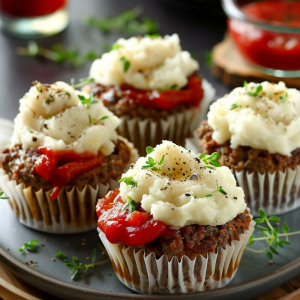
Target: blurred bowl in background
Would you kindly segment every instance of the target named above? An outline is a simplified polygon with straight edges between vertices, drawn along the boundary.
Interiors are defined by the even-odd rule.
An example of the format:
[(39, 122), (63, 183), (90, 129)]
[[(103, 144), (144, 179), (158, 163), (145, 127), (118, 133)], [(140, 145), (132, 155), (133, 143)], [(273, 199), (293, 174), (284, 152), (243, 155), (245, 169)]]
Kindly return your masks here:
[(300, 77), (300, 1), (269, 0), (261, 1), (233, 0), (222, 0), (222, 6), (228, 17), (228, 30), (235, 44), (243, 56), (262, 72), (275, 76), (282, 77)]

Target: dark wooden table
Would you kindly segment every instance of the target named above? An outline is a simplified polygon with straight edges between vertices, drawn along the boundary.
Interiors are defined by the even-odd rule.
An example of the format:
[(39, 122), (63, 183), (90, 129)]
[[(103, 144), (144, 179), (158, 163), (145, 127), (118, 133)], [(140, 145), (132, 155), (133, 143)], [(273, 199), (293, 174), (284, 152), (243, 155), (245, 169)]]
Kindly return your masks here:
[[(203, 2), (201, 6), (194, 0), (181, 1), (177, 0), (152, 1), (122, 0), (69, 0), (70, 23), (65, 31), (53, 37), (36, 40), (38, 44), (47, 48), (58, 42), (65, 46), (76, 46), (82, 51), (93, 49), (101, 52), (101, 43), (112, 43), (122, 35), (114, 33), (106, 35), (95, 29), (88, 28), (82, 25), (83, 18), (87, 16), (114, 16), (127, 9), (131, 9), (139, 5), (144, 8), (144, 15), (150, 17), (159, 22), (161, 35), (178, 33), (181, 40), (182, 48), (187, 50), (197, 57), (200, 64), (200, 73), (216, 88), (218, 98), (231, 90), (219, 81), (212, 77), (208, 66), (206, 66), (204, 56), (206, 52), (211, 50), (214, 45), (222, 40), (226, 29), (226, 19), (222, 12), (219, 1), (212, 0)], [(79, 79), (88, 76), (90, 63), (86, 64), (82, 67), (75, 69), (68, 65), (61, 65), (42, 59), (17, 56), (14, 50), (18, 47), (27, 45), (28, 40), (15, 38), (0, 31), (0, 117), (13, 120), (18, 112), (19, 100), (31, 87), (32, 81), (36, 80), (46, 83), (52, 83), (59, 80), (69, 82), (71, 78)], [(278, 299), (288, 293), (286, 292), (278, 293), (278, 289), (259, 299)], [(5, 270), (6, 276), (11, 277)], [(20, 288), (21, 283), (15, 286)], [(11, 281), (16, 282), (17, 278)]]

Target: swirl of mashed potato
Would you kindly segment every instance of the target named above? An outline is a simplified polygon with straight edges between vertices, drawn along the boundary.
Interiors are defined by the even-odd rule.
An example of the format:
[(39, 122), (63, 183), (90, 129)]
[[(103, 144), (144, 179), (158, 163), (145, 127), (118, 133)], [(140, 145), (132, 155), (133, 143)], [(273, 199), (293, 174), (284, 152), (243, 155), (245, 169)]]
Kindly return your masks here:
[(234, 89), (231, 93), (220, 99), (211, 105), (208, 115), (208, 124), (213, 128), (214, 132), (212, 137), (217, 143), (222, 144), (230, 140), (230, 147), (234, 149), (240, 146), (248, 146), (255, 149), (266, 150), (270, 153), (276, 153), (289, 156), (293, 150), (300, 147), (300, 141), (299, 137), (300, 131), (300, 94), (299, 90), (287, 88), (282, 81), (277, 84), (273, 84), (268, 82), (264, 82), (260, 84), (250, 83), (242, 87)]
[[(136, 182), (136, 186), (127, 185), (125, 181), (121, 182), (120, 189), (120, 194), (124, 202), (127, 202), (130, 198), (137, 202), (141, 202), (142, 208), (153, 215), (153, 220), (158, 220), (177, 229), (190, 224), (209, 225), (214, 226), (224, 224), (236, 217), (238, 213), (243, 213), (246, 207), (243, 190), (236, 186), (236, 182), (234, 177), (230, 170), (226, 167), (209, 167), (192, 152), (169, 141), (164, 141), (163, 143), (155, 147), (153, 152), (144, 157), (139, 158), (135, 165), (124, 174), (123, 177), (131, 177)], [(155, 162), (160, 162), (164, 155), (164, 161), (161, 170), (154, 170), (151, 168), (144, 168), (151, 157)], [(216, 191), (220, 185), (226, 194)]]
[(160, 37), (133, 37), (127, 40), (122, 38), (117, 41), (112, 50), (93, 62), (90, 72), (90, 77), (94, 78), (96, 82), (106, 86), (128, 84), (136, 88), (145, 90), (150, 89), (168, 89), (172, 86), (172, 89), (180, 89), (186, 85), (188, 81), (188, 76), (199, 69), (197, 61), (192, 58), (189, 52), (181, 50), (179, 37), (176, 33), (170, 36)]
[(120, 123), (119, 119), (103, 106), (102, 102), (93, 99), (91, 95), (77, 91), (71, 86), (63, 82), (59, 82), (49, 85), (38, 82), (34, 82), (34, 84), (20, 101), (20, 112), (15, 119), (14, 132), (11, 141), (12, 144), (22, 144), (23, 150), (31, 149), (36, 150), (40, 147), (47, 146), (54, 150), (72, 150), (78, 153), (88, 152), (97, 155), (98, 151), (105, 155), (109, 155), (113, 152), (117, 138), (116, 129)]

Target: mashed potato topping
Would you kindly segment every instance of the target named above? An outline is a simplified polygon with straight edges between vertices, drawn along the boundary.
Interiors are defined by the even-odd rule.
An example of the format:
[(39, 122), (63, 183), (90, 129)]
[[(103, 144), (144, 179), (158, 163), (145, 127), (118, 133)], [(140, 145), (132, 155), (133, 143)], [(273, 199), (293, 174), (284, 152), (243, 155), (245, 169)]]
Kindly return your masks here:
[[(244, 193), (242, 189), (236, 186), (236, 181), (230, 170), (226, 167), (209, 167), (203, 162), (192, 152), (169, 141), (165, 141), (156, 147), (153, 152), (144, 157), (139, 158), (136, 164), (123, 175), (123, 177), (132, 177), (136, 184), (134, 185), (127, 185), (125, 181), (121, 182), (120, 191), (120, 195), (125, 202), (130, 198), (137, 202), (141, 202), (141, 207), (153, 215), (153, 219), (161, 221), (175, 229), (191, 224), (208, 225), (214, 226), (224, 224), (236, 217), (237, 214), (244, 212), (246, 205), (244, 199)], [(162, 170), (156, 170), (152, 168), (144, 168), (151, 157), (156, 162), (160, 162), (164, 155)], [(218, 186), (222, 188), (227, 194), (216, 191)], [(158, 163), (155, 166), (159, 168)]]
[(103, 55), (101, 59), (95, 60), (91, 67), (90, 73), (90, 77), (94, 78), (96, 82), (106, 86), (128, 84), (136, 88), (145, 90), (150, 89), (180, 89), (186, 85), (188, 76), (199, 69), (199, 65), (191, 56), (189, 52), (181, 51), (179, 36), (176, 33), (171, 36), (159, 37), (133, 37), (127, 40), (122, 38), (117, 41), (111, 51)]
[(20, 101), (20, 112), (15, 119), (15, 123), (14, 132), (11, 140), (12, 144), (22, 144), (24, 149), (32, 149), (36, 150), (42, 146), (48, 146), (53, 150), (73, 150), (79, 153), (87, 151), (96, 155), (99, 151), (105, 155), (110, 155), (113, 151), (115, 146), (113, 142), (117, 139), (116, 129), (119, 124), (119, 119), (103, 106), (102, 102), (94, 99), (88, 94), (74, 90), (74, 88), (63, 82), (59, 82), (49, 85), (36, 82)]
[(288, 89), (282, 81), (277, 84), (272, 84), (268, 82), (264, 82), (260, 84), (250, 83), (242, 87), (234, 89), (232, 92), (211, 105), (208, 120), (209, 125), (213, 128), (214, 132), (212, 137), (217, 143), (222, 144), (230, 139), (230, 147), (234, 149), (240, 146), (248, 146), (255, 149), (267, 150), (270, 153), (276, 153), (289, 156), (293, 150), (300, 147), (300, 141), (299, 137), (300, 131), (300, 92), (295, 89)]

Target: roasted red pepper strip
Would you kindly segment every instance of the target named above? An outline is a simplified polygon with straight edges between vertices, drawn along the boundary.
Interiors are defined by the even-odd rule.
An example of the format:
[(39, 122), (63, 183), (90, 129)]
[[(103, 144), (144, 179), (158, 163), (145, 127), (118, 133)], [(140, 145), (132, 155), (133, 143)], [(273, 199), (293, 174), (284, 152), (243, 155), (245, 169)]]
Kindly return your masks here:
[(56, 199), (59, 193), (60, 189), (64, 186), (70, 181), (80, 174), (90, 170), (100, 165), (105, 161), (105, 157), (101, 154), (96, 156), (92, 154), (87, 152), (81, 153), (77, 153), (71, 150), (54, 151), (47, 147), (41, 147), (38, 151), (40, 156), (35, 165), (35, 169), (38, 174), (44, 179), (51, 182), (51, 184), (54, 188), (53, 192), (50, 197), (52, 199)]
[(163, 222), (153, 220), (152, 215), (144, 211), (136, 211), (130, 214), (128, 210), (122, 211), (124, 204), (123, 200), (119, 195), (119, 190), (114, 190), (98, 201), (96, 208), (98, 219), (98, 226), (106, 235), (107, 239), (112, 243), (117, 243), (121, 242), (129, 246), (136, 246), (151, 242), (159, 236), (162, 235), (168, 235), (170, 230), (168, 228)]

